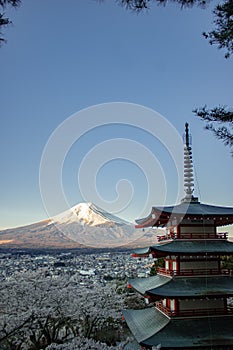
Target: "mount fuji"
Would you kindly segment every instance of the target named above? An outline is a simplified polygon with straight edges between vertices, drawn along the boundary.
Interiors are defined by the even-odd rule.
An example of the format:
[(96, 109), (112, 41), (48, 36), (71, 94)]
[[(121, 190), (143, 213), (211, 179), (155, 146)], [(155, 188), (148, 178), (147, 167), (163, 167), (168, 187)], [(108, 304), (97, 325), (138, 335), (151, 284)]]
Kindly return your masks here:
[(158, 230), (151, 229), (144, 231), (135, 229), (134, 225), (119, 218), (111, 214), (91, 203), (80, 203), (58, 215), (31, 225), (10, 229), (0, 231), (0, 247), (5, 248), (30, 248), (34, 249), (39, 248), (83, 248), (87, 247), (94, 248), (115, 248), (120, 247), (122, 248), (141, 247), (157, 243), (157, 237)]

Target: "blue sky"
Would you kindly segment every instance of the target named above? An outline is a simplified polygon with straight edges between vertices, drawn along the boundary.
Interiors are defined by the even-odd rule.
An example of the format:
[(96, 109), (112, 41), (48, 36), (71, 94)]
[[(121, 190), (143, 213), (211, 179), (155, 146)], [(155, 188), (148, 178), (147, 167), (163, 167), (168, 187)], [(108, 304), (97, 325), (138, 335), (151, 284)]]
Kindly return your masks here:
[[(201, 106), (232, 105), (233, 80), (232, 75), (233, 67), (232, 58), (225, 60), (224, 53), (209, 45), (200, 33), (211, 29), (213, 1), (206, 11), (198, 8), (180, 10), (178, 6), (171, 4), (164, 7), (152, 6), (152, 10), (140, 15), (132, 14), (109, 0), (102, 3), (92, 0), (51, 0), (47, 1), (23, 0), (20, 8), (7, 11), (14, 24), (4, 31), (7, 43), (0, 48), (1, 86), (1, 189), (0, 204), (1, 218), (0, 227), (4, 228), (22, 225), (38, 221), (48, 217), (40, 195), (39, 179), (40, 162), (45, 145), (57, 127), (75, 113), (91, 106), (113, 102), (121, 102), (141, 105), (156, 111), (182, 135), (185, 122), (189, 122), (192, 135), (196, 180), (195, 189), (202, 202), (229, 206), (233, 206), (232, 191), (233, 162), (228, 149), (203, 128), (204, 124), (192, 114), (193, 108)], [(80, 164), (91, 149), (101, 143), (114, 138), (123, 138), (136, 141), (148, 148), (157, 158), (166, 183), (165, 204), (175, 204), (177, 187), (177, 174), (169, 152), (154, 138), (144, 130), (124, 125), (107, 125), (92, 130), (76, 141), (67, 154), (62, 171), (64, 193), (70, 206), (84, 201), (76, 178)], [(97, 189), (106, 201), (105, 209), (109, 210), (108, 203), (116, 197), (116, 183), (121, 179), (128, 179), (134, 190), (131, 204), (118, 215), (133, 221), (141, 212), (140, 206), (146, 201), (146, 177), (138, 166), (128, 160), (116, 158), (102, 166), (96, 182)], [(154, 203), (158, 204), (160, 197), (155, 190)], [(155, 174), (155, 182), (159, 188), (159, 174)], [(127, 195), (128, 187), (123, 192)]]

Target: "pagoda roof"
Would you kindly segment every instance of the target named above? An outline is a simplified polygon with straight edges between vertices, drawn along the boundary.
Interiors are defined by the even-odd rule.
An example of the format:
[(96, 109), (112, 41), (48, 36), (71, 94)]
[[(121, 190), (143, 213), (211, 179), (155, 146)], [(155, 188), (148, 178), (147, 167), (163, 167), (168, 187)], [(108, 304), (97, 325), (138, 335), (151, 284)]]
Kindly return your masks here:
[(228, 276), (219, 276), (215, 277), (213, 276), (207, 277), (203, 276), (201, 277), (175, 277), (164, 283), (163, 285), (157, 286), (154, 288), (146, 291), (146, 294), (150, 296), (174, 297), (187, 298), (192, 298), (190, 297), (201, 298), (206, 296), (211, 297), (215, 297), (225, 295), (229, 296), (233, 296), (233, 282), (232, 277)]
[(195, 348), (210, 347), (218, 349), (221, 346), (233, 346), (233, 336), (232, 327), (233, 317), (231, 316), (194, 318), (172, 319), (168, 318), (159, 311), (153, 307), (141, 310), (125, 310), (123, 313), (126, 321), (131, 331), (138, 342), (143, 346), (154, 346), (161, 345), (162, 349), (171, 348)]
[(228, 241), (220, 239), (210, 240), (183, 240), (175, 239), (177, 240), (170, 241), (166, 243), (159, 244), (141, 249), (137, 249), (133, 251), (137, 255), (146, 255), (153, 254), (156, 256), (163, 256), (176, 254), (177, 255), (190, 255), (197, 254), (202, 255), (209, 254), (207, 255), (216, 254), (225, 255), (229, 254), (233, 254), (233, 242)]
[(174, 278), (163, 276), (158, 274), (158, 275), (152, 277), (131, 279), (127, 282), (138, 292), (143, 295), (155, 296), (170, 297), (181, 297), (187, 298), (192, 297), (196, 297), (200, 298), (204, 296), (214, 297), (223, 295), (233, 295), (233, 282), (232, 277), (226, 276), (212, 276), (208, 277), (204, 276), (196, 277), (172, 277)]
[(153, 307), (139, 310), (128, 309), (130, 310), (123, 310), (123, 314), (126, 321), (131, 331), (135, 337), (138, 343), (140, 343), (148, 339), (154, 335), (166, 326), (171, 320), (162, 313)]
[(203, 204), (199, 202), (194, 201), (188, 202), (185, 201), (177, 205), (171, 206), (164, 206), (152, 207), (151, 213), (147, 217), (140, 219), (136, 220), (136, 228), (140, 228), (156, 226), (163, 226), (167, 224), (171, 217), (178, 220), (187, 219), (197, 219), (213, 220), (217, 226), (221, 226), (228, 225), (233, 223), (233, 207), (226, 207)]
[(150, 277), (144, 278), (139, 278), (129, 279), (128, 282), (132, 287), (134, 289), (138, 292), (143, 295), (149, 290), (153, 290), (156, 287), (163, 285), (171, 280), (171, 278), (169, 277), (163, 276), (158, 274), (158, 275)]

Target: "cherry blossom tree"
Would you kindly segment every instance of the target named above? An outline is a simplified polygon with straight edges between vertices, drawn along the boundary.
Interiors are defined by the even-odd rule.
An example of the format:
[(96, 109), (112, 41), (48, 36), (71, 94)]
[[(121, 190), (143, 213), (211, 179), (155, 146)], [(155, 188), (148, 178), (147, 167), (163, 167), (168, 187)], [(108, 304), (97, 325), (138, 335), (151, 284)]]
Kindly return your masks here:
[[(80, 284), (76, 279), (65, 274), (61, 276), (55, 276), (48, 274), (44, 269), (34, 272), (30, 272), (16, 273), (2, 282), (0, 289), (1, 293), (0, 310), (0, 346), (1, 350), (21, 350), (27, 349), (34, 350), (45, 349), (51, 344), (69, 344), (74, 339), (81, 344), (89, 338), (97, 339), (100, 332), (106, 329), (116, 330), (121, 328), (121, 311), (124, 307), (124, 295), (117, 293), (118, 285), (113, 281), (109, 282), (104, 286), (98, 284), (85, 286)], [(80, 348), (85, 349), (85, 347), (80, 345)], [(101, 349), (106, 349), (102, 345)]]

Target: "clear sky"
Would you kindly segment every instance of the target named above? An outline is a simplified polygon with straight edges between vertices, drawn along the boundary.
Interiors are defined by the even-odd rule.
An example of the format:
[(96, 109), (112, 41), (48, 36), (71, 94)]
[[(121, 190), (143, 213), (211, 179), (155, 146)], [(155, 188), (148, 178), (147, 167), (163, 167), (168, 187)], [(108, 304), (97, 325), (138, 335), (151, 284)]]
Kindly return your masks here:
[[(182, 137), (185, 122), (189, 122), (192, 135), (195, 170), (195, 193), (204, 203), (233, 206), (233, 192), (232, 188), (233, 164), (229, 150), (211, 134), (203, 129), (204, 125), (192, 112), (195, 107), (223, 105), (232, 105), (233, 81), (232, 77), (233, 67), (232, 58), (225, 60), (224, 53), (209, 45), (200, 33), (211, 30), (213, 2), (206, 11), (199, 8), (181, 10), (174, 3), (163, 7), (152, 6), (151, 10), (143, 14), (137, 15), (127, 11), (111, 0), (100, 2), (92, 0), (22, 0), (22, 4), (17, 10), (11, 9), (6, 12), (14, 23), (4, 32), (7, 43), (0, 48), (1, 90), (1, 165), (0, 228), (6, 228), (27, 224), (48, 218), (41, 196), (39, 183), (41, 158), (46, 144), (58, 125), (67, 125), (67, 118), (82, 110), (96, 105), (117, 102), (140, 105), (158, 112), (167, 123), (171, 123)], [(132, 221), (142, 214), (141, 207), (146, 206), (145, 212), (149, 213), (152, 204), (159, 204), (160, 200), (167, 204), (175, 204), (177, 196), (177, 174), (173, 155), (158, 140), (158, 133), (155, 137), (148, 132), (148, 121), (146, 115), (135, 112), (135, 122), (140, 121), (142, 127), (120, 123), (113, 103), (113, 112), (109, 118), (109, 125), (102, 125), (98, 116), (90, 114), (93, 125), (98, 121), (98, 127), (91, 129), (70, 145), (62, 165), (63, 190), (69, 207), (92, 198), (87, 194), (90, 171), (82, 172), (82, 186), (78, 181), (79, 167), (86, 161), (91, 150), (99, 150), (104, 157), (107, 149), (113, 152), (107, 162), (92, 155), (91, 160), (96, 159), (95, 169), (100, 168), (96, 178), (96, 189), (105, 202), (104, 209), (111, 210), (111, 202), (117, 198), (117, 183), (122, 187), (122, 195), (132, 199), (125, 209), (119, 208), (116, 214)], [(54, 180), (49, 167), (53, 162), (50, 158), (48, 166), (48, 176), (52, 186)], [(122, 145), (123, 156), (114, 153), (118, 148), (115, 139)], [(58, 154), (67, 136), (60, 134), (61, 143), (56, 149)], [(147, 180), (154, 181), (150, 186), (150, 199), (147, 200)], [(171, 134), (164, 128), (165, 137), (176, 138), (175, 133)], [(80, 115), (80, 128), (88, 121), (84, 114), (84, 123)], [(157, 160), (154, 168), (152, 154)], [(144, 147), (150, 155), (144, 156)], [(142, 125), (145, 119), (145, 131)], [(138, 143), (142, 147), (137, 151)], [(59, 206), (59, 210), (67, 209)], [(139, 159), (134, 159), (135, 153)], [(147, 160), (141, 164), (142, 159)]]

